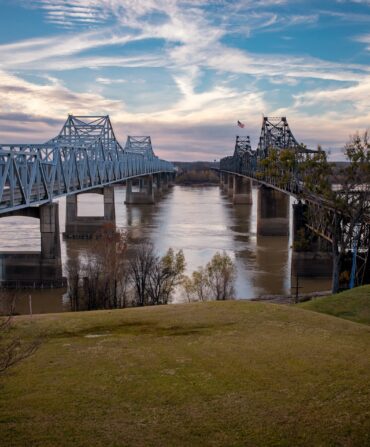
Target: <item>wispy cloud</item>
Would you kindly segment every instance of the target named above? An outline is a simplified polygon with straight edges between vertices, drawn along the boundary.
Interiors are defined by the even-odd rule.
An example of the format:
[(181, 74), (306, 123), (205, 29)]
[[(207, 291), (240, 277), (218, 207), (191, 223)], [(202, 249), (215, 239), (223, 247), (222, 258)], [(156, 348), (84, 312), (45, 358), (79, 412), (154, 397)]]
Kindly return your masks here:
[[(319, 25), (322, 12), (313, 9), (307, 14), (286, 0), (216, 0), (209, 2), (198, 0), (39, 0), (31, 5), (42, 10), (47, 22), (66, 29), (53, 36), (46, 36), (0, 45), (0, 122), (7, 112), (14, 116), (35, 117), (48, 123), (48, 117), (64, 116), (69, 112), (89, 114), (110, 113), (123, 131), (141, 126), (154, 133), (166, 149), (174, 141), (166, 133), (178, 128), (180, 141), (186, 134), (194, 151), (200, 151), (208, 129), (214, 134), (217, 126), (224, 130), (225, 139), (215, 138), (215, 148), (225, 147), (225, 140), (231, 136), (226, 129), (238, 118), (248, 117), (248, 121), (258, 129), (261, 113), (281, 113), (295, 116), (304, 136), (312, 136), (305, 129), (314, 130), (312, 116), (315, 106), (320, 111), (324, 103), (326, 108), (320, 115), (320, 129), (314, 132), (323, 139), (325, 129), (335, 143), (350, 126), (362, 126), (369, 117), (367, 95), (370, 73), (369, 64), (351, 63), (333, 58), (329, 60), (304, 54), (267, 51), (248, 45), (243, 48), (232, 43), (260, 33), (308, 29)], [(165, 71), (173, 83), (173, 91), (164, 107), (159, 103), (154, 112), (131, 111), (125, 102), (117, 99), (107, 99), (103, 93), (113, 91), (112, 86), (118, 86), (117, 91), (123, 91), (129, 83), (118, 71), (129, 68)], [(271, 92), (258, 90), (256, 80), (268, 79), (272, 89), (291, 88), (291, 107), (277, 107), (268, 99)], [(77, 92), (63, 82), (64, 75), (87, 69), (96, 70), (84, 92)], [(44, 85), (34, 84), (27, 76), (33, 73), (44, 75)], [(202, 86), (202, 78), (205, 73), (219, 81)], [(370, 49), (370, 36), (365, 34), (356, 39)], [(341, 128), (335, 132), (330, 120), (340, 123)], [(4, 119), (2, 125), (11, 137), (11, 124), (4, 125)], [(35, 128), (24, 118), (25, 129)], [(303, 84), (309, 86), (303, 91), (294, 91)], [(151, 94), (152, 85), (147, 82), (147, 95)], [(132, 51), (136, 44), (141, 50)], [(40, 125), (43, 134), (47, 127)], [(248, 81), (237, 81), (248, 77)]]
[(118, 84), (122, 84), (127, 82), (127, 80), (123, 79), (114, 79), (101, 77), (97, 77), (99, 78), (96, 78), (96, 82), (102, 84), (107, 85)]

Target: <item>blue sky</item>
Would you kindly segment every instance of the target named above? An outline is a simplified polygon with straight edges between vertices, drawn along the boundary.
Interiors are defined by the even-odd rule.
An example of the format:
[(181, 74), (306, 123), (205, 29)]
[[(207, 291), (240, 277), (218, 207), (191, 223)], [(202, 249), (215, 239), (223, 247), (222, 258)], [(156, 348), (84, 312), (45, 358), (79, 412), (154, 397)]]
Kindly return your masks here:
[[(215, 159), (232, 152), (236, 133), (250, 134), (253, 146), (257, 145), (262, 116), (286, 116), (297, 139), (313, 147), (320, 143), (337, 159), (341, 157), (341, 151), (350, 134), (370, 128), (370, 0), (293, 1), (289, 0), (218, 0), (212, 1), (182, 0), (0, 0), (0, 142), (44, 142), (57, 133), (68, 113), (110, 115), (118, 137), (123, 143), (127, 135), (151, 135), (156, 153), (170, 160)], [(237, 119), (247, 126), (243, 131), (236, 127)]]

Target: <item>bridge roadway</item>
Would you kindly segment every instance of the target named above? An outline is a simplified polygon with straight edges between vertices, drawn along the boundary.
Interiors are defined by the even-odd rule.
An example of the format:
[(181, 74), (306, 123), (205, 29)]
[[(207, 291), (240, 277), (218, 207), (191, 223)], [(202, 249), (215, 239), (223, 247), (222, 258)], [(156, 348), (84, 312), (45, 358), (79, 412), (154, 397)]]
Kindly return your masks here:
[[(69, 115), (59, 134), (44, 144), (0, 144), (0, 217), (19, 215), (35, 217), (40, 219), (41, 245), (41, 253), (0, 253), (0, 284), (11, 287), (53, 287), (65, 284), (65, 280), (62, 276), (59, 231), (59, 217), (58, 204), (54, 200), (66, 196), (66, 237), (89, 238), (103, 224), (109, 222), (115, 223), (114, 198), (113, 185), (125, 182), (126, 186), (126, 204), (139, 204), (153, 203), (155, 192), (158, 196), (162, 189), (167, 187), (175, 175), (175, 169), (172, 163), (158, 158), (153, 151), (150, 136), (128, 136), (125, 148), (119, 144), (112, 127), (109, 116), (77, 116)], [(77, 214), (77, 195), (88, 192), (104, 194), (104, 217), (81, 218)], [(134, 182), (139, 182), (139, 191), (134, 191), (133, 186)]]

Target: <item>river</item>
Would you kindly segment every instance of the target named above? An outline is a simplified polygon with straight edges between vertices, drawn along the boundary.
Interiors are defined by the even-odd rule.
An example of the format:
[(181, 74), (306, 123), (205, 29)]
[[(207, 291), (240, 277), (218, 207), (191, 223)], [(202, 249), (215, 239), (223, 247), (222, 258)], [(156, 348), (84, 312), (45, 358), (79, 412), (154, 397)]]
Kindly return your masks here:
[[(151, 241), (160, 255), (170, 247), (176, 250), (183, 249), (187, 264), (187, 274), (208, 262), (217, 251), (226, 251), (234, 260), (237, 268), (236, 295), (237, 299), (248, 299), (267, 294), (291, 294), (291, 240), (287, 237), (257, 237), (256, 230), (257, 200), (257, 189), (253, 187), (253, 206), (234, 206), (226, 195), (217, 186), (201, 187), (174, 186), (155, 205), (137, 206), (124, 206), (125, 188), (121, 186), (115, 186), (116, 226), (127, 231), (133, 247), (144, 240)], [(33, 251), (40, 250), (39, 220), (22, 217), (10, 217), (0, 219), (0, 251)], [(64, 288), (50, 290), (28, 290), (19, 293), (16, 311), (23, 314), (29, 312), (29, 295), (31, 295), (33, 313), (60, 312), (69, 310), (69, 305)], [(103, 215), (103, 197), (94, 193), (79, 196), (79, 216)], [(87, 240), (62, 240), (62, 260), (64, 266), (69, 256), (86, 256), (91, 242)], [(306, 292), (330, 289), (330, 278), (325, 278), (300, 279), (300, 292)], [(65, 198), (59, 201), (60, 207), (60, 229), (62, 234), (65, 226)], [(176, 301), (181, 301), (181, 294), (177, 292)]]

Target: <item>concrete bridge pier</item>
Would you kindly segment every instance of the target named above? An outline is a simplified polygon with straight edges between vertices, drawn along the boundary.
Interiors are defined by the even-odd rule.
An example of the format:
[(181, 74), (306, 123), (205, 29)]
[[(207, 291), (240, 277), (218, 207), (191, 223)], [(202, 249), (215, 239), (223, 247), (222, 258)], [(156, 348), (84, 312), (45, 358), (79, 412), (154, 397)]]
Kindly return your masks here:
[(168, 178), (167, 173), (159, 173), (158, 176), (162, 193), (168, 190), (169, 188), (169, 182)]
[(155, 199), (159, 199), (162, 196), (163, 192), (163, 186), (162, 188), (163, 182), (161, 176), (161, 174), (155, 174), (153, 177), (153, 181), (154, 195)]
[(332, 271), (332, 261), (331, 246), (330, 242), (314, 234), (306, 227), (308, 205), (301, 202), (293, 205), (293, 247), (291, 273), (293, 277), (331, 277)]
[(36, 217), (40, 219), (41, 245), (41, 252), (4, 252), (0, 253), (1, 276), (1, 286), (5, 288), (47, 288), (62, 287), (66, 286), (66, 278), (63, 278), (62, 273), (61, 251), (59, 225), (59, 207), (57, 203), (50, 203), (37, 208), (35, 207), (17, 211), (4, 215)]
[(257, 220), (257, 234), (261, 236), (289, 236), (289, 196), (281, 192), (262, 185), (258, 191)]
[(133, 191), (133, 180), (127, 180), (126, 187), (126, 198), (125, 203), (129, 205), (133, 204), (138, 205), (152, 204), (155, 202), (154, 197), (153, 179), (153, 175), (150, 175), (145, 178), (145, 184), (144, 179), (140, 179), (140, 191)]
[(228, 191), (228, 176), (229, 174), (225, 172), (220, 172), (220, 184), (221, 190), (227, 193)]
[(67, 238), (80, 239), (89, 239), (105, 224), (111, 223), (110, 224), (115, 225), (115, 211), (114, 188), (113, 186), (105, 186), (105, 187), (86, 192), (89, 193), (102, 194), (104, 202), (104, 216), (78, 216), (78, 195), (76, 194), (67, 197), (66, 202), (66, 223), (64, 236)]
[(227, 177), (227, 187), (226, 191), (227, 193), (230, 198), (233, 198), (234, 192), (234, 177), (236, 177), (232, 174), (228, 174)]
[(168, 183), (169, 186), (172, 187), (175, 185), (175, 176), (176, 178), (175, 174), (169, 173), (167, 173)]
[(233, 203), (237, 205), (252, 205), (252, 193), (251, 180), (247, 178), (241, 176), (233, 175)]
[(224, 185), (225, 173), (221, 171), (219, 177), (220, 181), (220, 185), (219, 183), (221, 189), (223, 189)]

